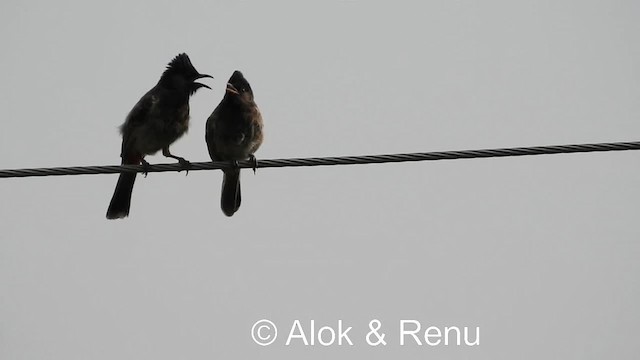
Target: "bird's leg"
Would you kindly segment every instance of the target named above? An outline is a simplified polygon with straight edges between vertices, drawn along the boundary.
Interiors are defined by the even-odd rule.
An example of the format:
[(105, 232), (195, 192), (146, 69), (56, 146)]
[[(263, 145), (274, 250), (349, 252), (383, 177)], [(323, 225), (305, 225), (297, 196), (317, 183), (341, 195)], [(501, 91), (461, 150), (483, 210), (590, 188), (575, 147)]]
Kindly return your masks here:
[(182, 157), (171, 154), (169, 150), (169, 146), (162, 149), (162, 154), (166, 157), (172, 158), (178, 160), (178, 161), (182, 167), (182, 169), (178, 171), (186, 170), (186, 175), (188, 175), (188, 172), (191, 166), (191, 163)]
[(249, 159), (249, 161), (253, 162), (253, 166), (252, 168), (255, 175), (256, 171), (256, 170), (258, 166), (258, 162), (256, 156), (255, 158), (254, 154), (250, 154)]
[(144, 158), (142, 159), (141, 160), (141, 164), (143, 168), (143, 173), (145, 178), (146, 178), (148, 174), (148, 170), (149, 170), (151, 166)]

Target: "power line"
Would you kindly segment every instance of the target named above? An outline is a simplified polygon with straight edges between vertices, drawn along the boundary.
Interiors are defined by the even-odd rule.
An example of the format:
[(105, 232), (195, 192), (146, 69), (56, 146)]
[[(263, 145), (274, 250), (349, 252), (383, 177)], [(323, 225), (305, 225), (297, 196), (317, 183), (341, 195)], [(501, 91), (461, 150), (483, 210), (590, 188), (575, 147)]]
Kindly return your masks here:
[[(445, 160), (536, 155), (570, 153), (599, 152), (611, 151), (640, 150), (640, 142), (618, 142), (608, 143), (563, 145), (473, 150), (417, 153), (359, 156), (304, 158), (276, 159), (260, 159), (257, 164), (257, 168), (344, 165), (369, 164), (420, 161)], [(106, 174), (125, 172), (157, 172), (180, 171), (184, 170), (179, 163), (170, 164), (153, 164), (146, 169), (141, 165), (88, 166), (78, 167), (67, 167), (0, 170), (0, 178), (6, 178), (73, 175)], [(221, 169), (233, 166), (230, 162), (195, 162), (190, 165), (189, 171)], [(254, 168), (253, 161), (246, 160), (237, 162), (240, 168)]]

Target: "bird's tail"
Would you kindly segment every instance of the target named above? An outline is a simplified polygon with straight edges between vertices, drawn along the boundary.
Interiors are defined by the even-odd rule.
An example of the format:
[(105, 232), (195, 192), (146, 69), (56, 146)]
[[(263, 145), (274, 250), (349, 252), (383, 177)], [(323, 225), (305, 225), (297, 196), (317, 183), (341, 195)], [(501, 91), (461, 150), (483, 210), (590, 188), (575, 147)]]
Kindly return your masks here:
[[(134, 185), (137, 173), (120, 173), (116, 186), (106, 214), (107, 219), (115, 219), (124, 218), (129, 215), (132, 192)], [(142, 159), (125, 159), (122, 164), (139, 164)]]
[(227, 216), (231, 216), (239, 209), (241, 201), (240, 178), (240, 168), (236, 169), (228, 169), (224, 170), (224, 174), (222, 186), (221, 205), (223, 213)]

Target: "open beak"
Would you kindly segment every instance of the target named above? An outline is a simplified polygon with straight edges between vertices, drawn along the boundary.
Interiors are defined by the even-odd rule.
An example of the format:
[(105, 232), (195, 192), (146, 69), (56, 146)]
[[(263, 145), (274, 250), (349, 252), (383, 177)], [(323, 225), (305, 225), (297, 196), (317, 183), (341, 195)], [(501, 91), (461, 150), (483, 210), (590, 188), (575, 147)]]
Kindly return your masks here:
[[(210, 89), (212, 88), (207, 85), (200, 83), (194, 81), (195, 90), (200, 88), (203, 87)], [(197, 79), (206, 78), (212, 78), (213, 80), (213, 76), (205, 74), (197, 74), (199, 75), (195, 78)]]
[(211, 90), (211, 86), (210, 88), (208, 85), (196, 82), (193, 83), (194, 87), (194, 91), (202, 87), (206, 88)]
[(233, 84), (229, 83), (227, 83), (226, 91), (234, 94), (239, 95), (239, 91), (237, 90)]

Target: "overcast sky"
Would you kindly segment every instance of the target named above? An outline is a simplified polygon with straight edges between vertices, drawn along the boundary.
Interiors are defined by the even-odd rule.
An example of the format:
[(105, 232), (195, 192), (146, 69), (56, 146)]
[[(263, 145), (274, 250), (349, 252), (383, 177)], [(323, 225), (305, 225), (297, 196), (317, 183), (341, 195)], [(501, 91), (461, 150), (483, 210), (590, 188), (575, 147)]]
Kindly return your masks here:
[[(74, 176), (0, 180), (0, 359), (415, 359), (419, 357), (458, 359), (631, 359), (638, 355), (640, 223), (640, 152), (622, 152), (329, 167), (266, 169), (242, 172), (243, 207), (230, 219), (220, 209), (221, 171), (150, 174), (135, 183), (130, 218), (109, 222), (104, 216), (118, 175)], [(118, 164), (121, 139), (117, 129), (138, 99), (157, 82), (167, 63), (178, 53), (187, 52), (198, 71), (216, 76), (191, 99), (191, 130), (170, 149), (192, 161), (209, 161), (204, 138), (205, 120), (223, 96), (226, 80), (238, 68), (250, 81), (265, 122), (265, 139), (257, 158), (359, 155), (640, 140), (640, 3), (636, 1), (431, 1), (379, 4), (361, 1), (340, 2), (86, 1), (4, 1), (0, 5), (0, 108), (3, 112), (0, 147), (1, 169)], [(399, 323), (407, 319), (419, 321), (422, 327), (480, 327), (480, 346), (419, 346), (412, 340), (400, 346)], [(353, 346), (305, 346), (299, 338), (286, 347), (287, 334), (297, 318), (308, 333), (310, 319), (320, 326), (350, 325)], [(262, 347), (252, 341), (251, 325), (265, 317), (279, 327), (275, 343)], [(371, 319), (379, 319), (388, 345), (372, 347), (365, 340)], [(158, 155), (146, 158), (151, 163), (173, 162)]]

